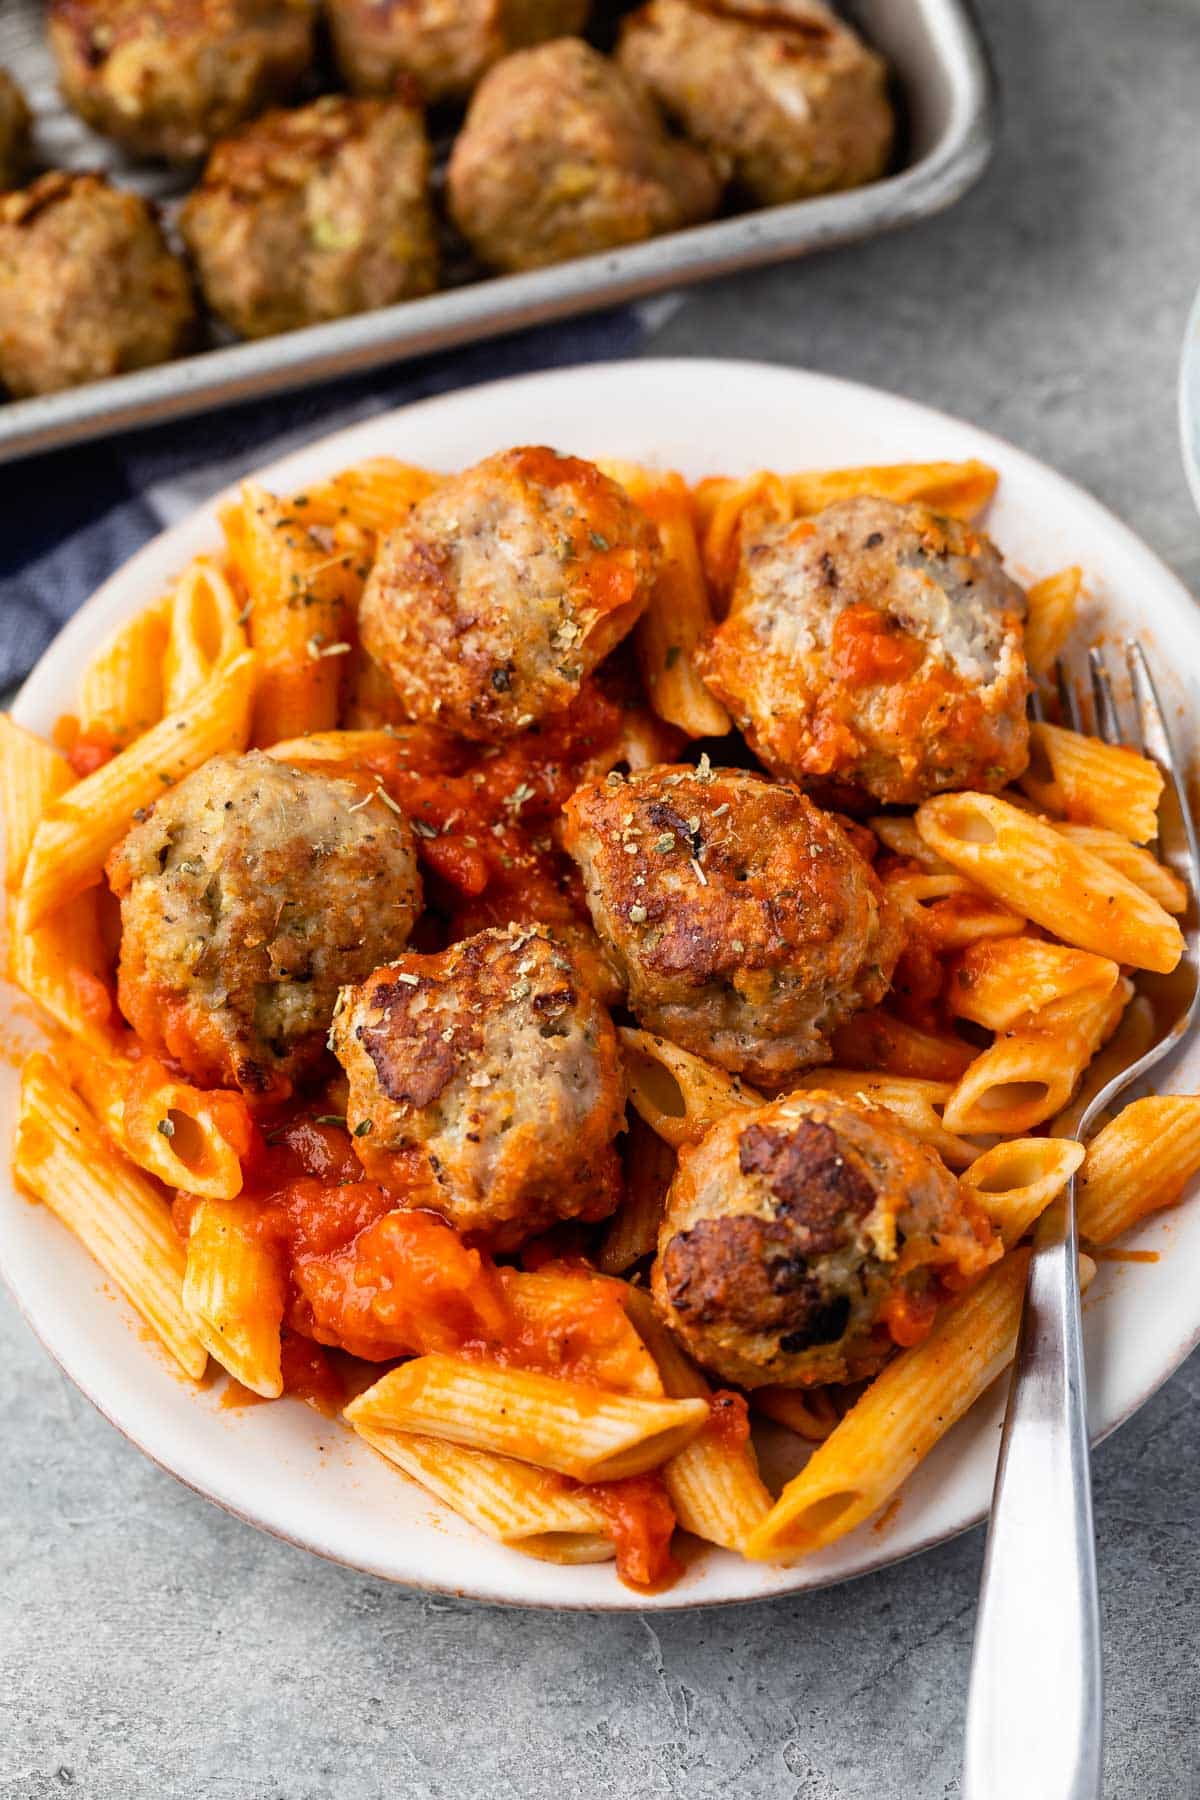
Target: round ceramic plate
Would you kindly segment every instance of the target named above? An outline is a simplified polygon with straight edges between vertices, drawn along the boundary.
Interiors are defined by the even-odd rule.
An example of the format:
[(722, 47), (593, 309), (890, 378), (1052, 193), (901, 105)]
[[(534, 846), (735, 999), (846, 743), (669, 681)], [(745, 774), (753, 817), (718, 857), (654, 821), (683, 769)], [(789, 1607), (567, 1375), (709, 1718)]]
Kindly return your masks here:
[[(0, 1177), (0, 1267), (32, 1327), (60, 1366), (116, 1427), (176, 1477), (239, 1516), (308, 1549), (388, 1580), (518, 1605), (643, 1609), (752, 1600), (843, 1580), (944, 1540), (983, 1516), (991, 1488), (1001, 1409), (998, 1393), (975, 1409), (923, 1464), (882, 1526), (868, 1527), (794, 1569), (755, 1566), (714, 1550), (694, 1558), (672, 1591), (644, 1598), (622, 1587), (609, 1564), (564, 1569), (530, 1560), (481, 1538), (335, 1425), (295, 1401), (231, 1411), (216, 1384), (196, 1392), (174, 1374), (74, 1240), (42, 1209), (29, 1205)], [(1086, 569), (1089, 610), (1107, 631), (1140, 635), (1170, 698), (1173, 722), (1188, 755), (1187, 721), (1200, 715), (1200, 617), (1183, 587), (1127, 529), (1079, 489), (1009, 445), (927, 408), (858, 386), (788, 369), (746, 363), (692, 360), (616, 363), (532, 376), (413, 405), (323, 440), (260, 473), (268, 487), (292, 492), (360, 458), (384, 453), (450, 470), (514, 443), (543, 442), (583, 455), (637, 459), (700, 474), (981, 456), (1001, 472), (988, 524), (1018, 578), (1028, 579), (1077, 561)], [(1153, 1264), (1104, 1262), (1087, 1300), (1086, 1331), (1093, 1425), (1098, 1434), (1111, 1429), (1149, 1397), (1200, 1338), (1200, 1294), (1190, 1272), (1200, 1261), (1200, 1205), (1185, 1205), (1141, 1229), (1135, 1245), (1161, 1253)], [(218, 545), (217, 501), (140, 551), (73, 619), (27, 682), (15, 710), (22, 723), (45, 732), (69, 703), (82, 661), (116, 622), (152, 601), (192, 554)], [(1170, 1085), (1200, 1089), (1200, 1049), (1191, 1043)], [(787, 1469), (787, 1434), (777, 1433), (762, 1444), (768, 1475)], [(10, 1037), (28, 1029), (28, 1007), (8, 990), (3, 1008)], [(6, 1069), (0, 1087), (5, 1143), (11, 1126), (17, 1077)]]

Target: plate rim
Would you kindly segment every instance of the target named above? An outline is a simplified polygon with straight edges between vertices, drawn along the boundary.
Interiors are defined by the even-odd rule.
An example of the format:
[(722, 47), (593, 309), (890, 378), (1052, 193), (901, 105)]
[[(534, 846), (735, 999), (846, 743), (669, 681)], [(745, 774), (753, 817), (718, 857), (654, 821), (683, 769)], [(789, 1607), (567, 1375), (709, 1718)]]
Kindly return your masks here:
[[(958, 416), (876, 386), (768, 360), (685, 356), (617, 359), (525, 373), (417, 400), (312, 439), (253, 471), (254, 479), (289, 479), (288, 468), (318, 455), (332, 466), (348, 454), (340, 447), (378, 434), (398, 419), (439, 411), (547, 383), (588, 383), (685, 374), (691, 382), (708, 376), (728, 380), (746, 375), (818, 385), (844, 401), (887, 405), (914, 423), (948, 425), (969, 435), (986, 461), (990, 451), (1026, 474), (1070, 494), (1073, 504), (1103, 520), (1104, 530), (1140, 559), (1150, 559), (1181, 601), (1195, 605), (1184, 583), (1143, 539), (1083, 487), (1014, 444)], [(9, 1269), (4, 1231), (0, 1228), (0, 1273), (19, 1313), (54, 1364), (109, 1423), (157, 1467), (236, 1518), (284, 1542), (389, 1584), (495, 1605), (541, 1611), (646, 1613), (730, 1606), (785, 1599), (857, 1579), (952, 1540), (988, 1516), (985, 1505), (949, 1528), (935, 1524), (916, 1542), (894, 1549), (885, 1535), (867, 1546), (855, 1569), (816, 1575), (762, 1593), (641, 1595), (614, 1582), (593, 1598), (530, 1598), (473, 1577), (462, 1586), (377, 1566), (365, 1554), (351, 1559), (308, 1535), (297, 1535), (253, 1505), (236, 1503), (193, 1472), (186, 1473), (145, 1441), (139, 1428), (115, 1417), (88, 1374), (70, 1367), (34, 1317)], [(47, 664), (70, 656), (75, 641), (116, 590), (136, 586), (139, 574), (171, 545), (184, 542), (202, 528), (214, 531), (216, 509), (238, 489), (229, 483), (151, 539), (109, 575), (63, 626), (29, 675), (11, 705), (15, 718), (34, 703)], [(1092, 1436), (1095, 1444), (1112, 1434), (1154, 1395), (1200, 1342), (1199, 1315), (1190, 1332), (1123, 1409)], [(22, 1203), (6, 1164), (0, 1171), (2, 1201)]]

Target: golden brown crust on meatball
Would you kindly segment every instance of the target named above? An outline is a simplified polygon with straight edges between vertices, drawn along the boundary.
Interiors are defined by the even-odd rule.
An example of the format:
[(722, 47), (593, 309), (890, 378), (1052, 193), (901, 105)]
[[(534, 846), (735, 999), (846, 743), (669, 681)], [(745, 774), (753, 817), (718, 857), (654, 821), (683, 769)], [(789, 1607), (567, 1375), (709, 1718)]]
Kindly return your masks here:
[(658, 550), (656, 531), (617, 485), (587, 461), (528, 446), (500, 453), (439, 485), (385, 541), (370, 575), (359, 614), (362, 645), (390, 679), (407, 718), (445, 727), (473, 740), (500, 741), (572, 704), (586, 676), (632, 627), (650, 598)]
[(891, 148), (895, 120), (887, 97), (885, 64), (819, 0), (650, 0), (624, 26), (618, 53), (620, 64), (646, 85), (670, 117), (729, 170), (739, 186), (760, 203), (770, 205), (864, 184), (884, 172)]
[(203, 155), (213, 142), (271, 104), (287, 98), (312, 61), (315, 0), (51, 0), (48, 27), (65, 97), (90, 126), (142, 156), (185, 162)]
[(0, 191), (15, 187), (22, 178), (28, 161), (31, 123), (31, 115), (21, 89), (6, 69), (0, 66)]
[(594, 925), (624, 974), (630, 1006), (640, 1023), (754, 1081), (777, 1082), (802, 1066), (830, 1059), (827, 1033), (860, 1007), (877, 1004), (886, 992), (900, 947), (900, 927), (873, 873), (840, 825), (794, 788), (739, 770), (701, 771), (684, 765), (655, 768), (578, 789), (565, 808), (564, 845), (579, 864)]
[(243, 336), (260, 337), (367, 310), (433, 291), (437, 283), (437, 242), (429, 191), (431, 152), (420, 112), (402, 101), (325, 96), (307, 107), (271, 112), (214, 148), (202, 181), (183, 207), (180, 223), (210, 308)]
[(711, 217), (719, 200), (720, 182), (703, 153), (667, 135), (649, 98), (616, 65), (578, 39), (566, 38), (504, 59), (480, 84), (452, 153), (447, 176), (447, 200), (455, 222), (483, 262), (502, 270), (530, 269), (640, 241)]
[(336, 59), (349, 87), (362, 92), (388, 92), (398, 77), (414, 77), (427, 102), (464, 98), (492, 65), (511, 52), (583, 29), (589, 9), (589, 0), (326, 0)]
[(422, 900), (411, 831), (404, 819), (350, 782), (326, 778), (253, 752), (214, 758), (167, 793), (111, 854), (107, 868), (108, 880), (121, 902), (122, 928), (118, 989), (120, 1008), (146, 1045), (178, 1062), (195, 1079), (267, 1094), (281, 1092), (318, 1063), (341, 984), (364, 976), (405, 944)]
[(540, 927), (510, 927), (482, 932), (435, 955), (407, 954), (341, 995), (331, 1039), (351, 1082), (347, 1116), (356, 1151), (368, 1176), (394, 1188), (411, 1205), (430, 1208), (499, 1249), (508, 1249), (562, 1219), (598, 1220), (617, 1204), (620, 1175), (613, 1140), (623, 1124), (623, 1089), (615, 1030), (605, 1010), (584, 986), (572, 956)]
[(884, 802), (914, 804), (943, 789), (1000, 789), (1025, 767), (1029, 748), (1025, 706), (1028, 686), (1023, 643), (1024, 593), (1004, 572), (999, 555), (983, 532), (917, 506), (864, 497), (834, 503), (815, 518), (768, 528), (743, 548), (729, 614), (701, 650), (699, 664), (706, 683), (725, 702), (755, 753), (772, 770), (797, 781), (846, 782)]
[(152, 208), (138, 196), (111, 186), (101, 175), (50, 172), (22, 190), (0, 196), (0, 380), (14, 397), (47, 393), (162, 362), (187, 348), (197, 318), (186, 268), (168, 248)]
[(919, 1341), (950, 1287), (978, 1274), (1001, 1253), (1001, 1243), (934, 1152), (910, 1137), (888, 1112), (813, 1090), (791, 1095), (753, 1112), (726, 1116), (694, 1148), (682, 1150), (661, 1230), (652, 1283), (656, 1305), (693, 1357), (722, 1378), (751, 1388), (772, 1383), (801, 1386), (860, 1379), (875, 1372), (897, 1344)]

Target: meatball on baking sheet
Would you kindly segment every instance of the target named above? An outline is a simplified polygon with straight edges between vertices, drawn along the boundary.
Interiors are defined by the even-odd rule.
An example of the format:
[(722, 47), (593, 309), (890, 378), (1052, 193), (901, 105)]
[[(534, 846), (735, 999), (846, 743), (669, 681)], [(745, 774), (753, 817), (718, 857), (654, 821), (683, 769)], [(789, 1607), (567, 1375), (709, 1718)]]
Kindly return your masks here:
[[(11, 396), (0, 408), (0, 459), (110, 431), (135, 418), (178, 416), (288, 383), (334, 374), (351, 354), (360, 369), (557, 316), (853, 238), (946, 204), (976, 176), (989, 151), (986, 90), (967, 17), (928, 0), (855, 0), (841, 17), (870, 47), (855, 68), (870, 71), (874, 53), (887, 63), (900, 128), (887, 180), (774, 214), (768, 230), (755, 219), (759, 206), (708, 129), (688, 125), (658, 98), (609, 97), (588, 117), (565, 92), (556, 99), (561, 154), (534, 144), (530, 168), (514, 167), (510, 181), (538, 188), (549, 177), (559, 198), (546, 220), (520, 219), (513, 260), (495, 250), (496, 187), (466, 174), (460, 208), (467, 236), (451, 225), (444, 187), (446, 167), (475, 85), (506, 62), (579, 30), (583, 0), (486, 0), (453, 9), (438, 0), (392, 9), (345, 4), (340, 73), (320, 32), (312, 55), (310, 0), (187, 0), (191, 17), (219, 22), (225, 47), (216, 59), (184, 46), (172, 60), (147, 49), (151, 75), (127, 79), (145, 12), (123, 0), (58, 0), (63, 80), (92, 127), (62, 98), (38, 0), (10, 0), (0, 11), (0, 60), (24, 90), (35, 116), (30, 171), (99, 169), (142, 196), (161, 202), (172, 249), (178, 206), (199, 174), (200, 160), (179, 164), (272, 105), (304, 105), (322, 93), (375, 86), (362, 20), (389, 17), (406, 31), (422, 20), (424, 67), (405, 70), (432, 93), (433, 207), (440, 221), (438, 294), (423, 279), (342, 284), (338, 302), (283, 311), (277, 322), (297, 329), (268, 338), (240, 339), (213, 309), (202, 309), (202, 329), (186, 353), (222, 352), (184, 378), (172, 364), (123, 373), (103, 397), (72, 387), (39, 402), (36, 412)], [(594, 0), (584, 28), (623, 96), (634, 78), (616, 56), (622, 26), (634, 10), (623, 0)], [(841, 140), (803, 179), (813, 191), (862, 177), (869, 163)], [(488, 130), (506, 164), (521, 161), (518, 121), (498, 120)], [(79, 41), (109, 36), (108, 10), (121, 44), (98, 58)], [(909, 141), (904, 123), (910, 94), (922, 125), (920, 141)], [(660, 138), (631, 125), (638, 106), (650, 107)], [(346, 295), (374, 316), (347, 313)], [(298, 334), (323, 319), (321, 338)], [(518, 265), (524, 272), (504, 282), (499, 272)]]

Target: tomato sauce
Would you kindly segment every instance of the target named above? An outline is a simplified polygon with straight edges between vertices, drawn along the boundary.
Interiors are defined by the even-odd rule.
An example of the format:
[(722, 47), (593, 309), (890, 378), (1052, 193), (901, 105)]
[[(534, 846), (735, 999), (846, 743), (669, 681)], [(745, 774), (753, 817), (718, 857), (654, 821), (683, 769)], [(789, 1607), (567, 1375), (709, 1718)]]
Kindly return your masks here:
[(85, 778), (110, 761), (117, 753), (120, 747), (109, 735), (98, 728), (94, 728), (90, 731), (76, 736), (67, 753), (67, 763), (78, 779)]
[(612, 1482), (589, 1484), (586, 1490), (605, 1516), (616, 1551), (616, 1567), (619, 1578), (630, 1587), (650, 1592), (670, 1585), (680, 1572), (669, 1551), (677, 1519), (660, 1476), (649, 1474)]
[(709, 1398), (710, 1417), (705, 1428), (711, 1436), (728, 1449), (734, 1450), (743, 1448), (750, 1439), (750, 1424), (748, 1404), (744, 1396), (731, 1390), (720, 1389), (714, 1391)]
[(831, 659), (834, 675), (845, 686), (854, 687), (889, 683), (905, 679), (920, 666), (925, 654), (923, 645), (905, 632), (893, 617), (868, 605), (854, 605), (844, 609), (835, 619), (831, 640)]

